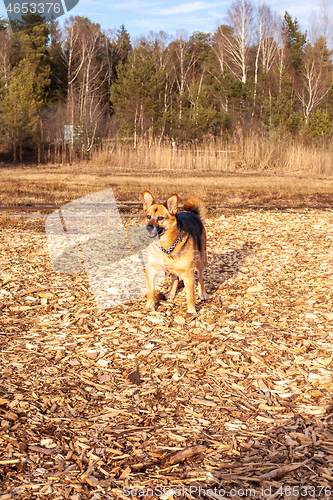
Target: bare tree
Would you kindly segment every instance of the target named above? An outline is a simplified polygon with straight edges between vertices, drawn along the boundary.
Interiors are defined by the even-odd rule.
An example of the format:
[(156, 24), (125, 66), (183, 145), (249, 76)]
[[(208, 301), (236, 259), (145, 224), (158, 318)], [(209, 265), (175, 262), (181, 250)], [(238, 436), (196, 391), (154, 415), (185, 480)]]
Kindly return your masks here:
[(165, 31), (160, 31), (156, 33), (150, 30), (149, 35), (149, 41), (153, 46), (156, 53), (159, 65), (159, 68), (163, 70), (165, 75), (164, 85), (163, 100), (164, 105), (163, 112), (163, 116), (160, 136), (159, 140), (160, 144), (164, 136), (167, 119), (167, 114), (172, 104), (172, 90), (175, 80), (176, 75), (172, 63), (172, 52), (170, 49), (170, 37)]
[(254, 96), (254, 106), (255, 108), (256, 100), (258, 79), (260, 55), (261, 54), (263, 72), (267, 74), (272, 67), (277, 55), (277, 48), (276, 37), (279, 27), (276, 14), (274, 16), (269, 6), (264, 3), (257, 7), (256, 30), (256, 40), (257, 46), (255, 62)]
[(170, 61), (171, 53), (169, 49), (169, 45), (171, 41), (171, 37), (164, 31), (161, 30), (157, 33), (150, 31), (148, 37), (149, 43), (153, 45), (154, 49), (157, 54), (160, 68), (165, 69), (168, 65)]
[(74, 98), (73, 85), (79, 75), (85, 59), (85, 54), (84, 50), (86, 47), (80, 43), (81, 27), (80, 23), (78, 23), (76, 19), (71, 16), (68, 20), (65, 21), (64, 30), (61, 42), (61, 59), (67, 70), (67, 96), (68, 114), (72, 127), (74, 123)]
[(179, 123), (182, 118), (183, 105), (184, 93), (185, 92), (187, 79), (194, 62), (194, 55), (190, 51), (190, 46), (187, 33), (185, 31), (177, 32), (177, 38), (174, 43), (174, 54), (176, 55), (176, 59), (178, 68), (177, 68), (175, 63), (173, 64), (176, 77), (176, 80), (179, 93)]
[(108, 73), (107, 78), (108, 86), (109, 90), (111, 86), (111, 82), (118, 56), (119, 52), (119, 46), (116, 45), (116, 40), (115, 31), (109, 29), (103, 33), (104, 43), (105, 50), (108, 67)]
[(287, 47), (287, 43), (286, 34), (284, 30), (282, 29), (282, 25), (280, 25), (280, 29), (277, 32), (277, 59), (278, 73), (279, 89), (279, 93), (281, 93), (282, 89), (282, 82), (286, 67), (285, 63)]
[(281, 32), (282, 20), (280, 16), (276, 12), (272, 13), (271, 9), (265, 5), (266, 14), (264, 17), (264, 30), (265, 34), (262, 45), (262, 65), (263, 71), (266, 75), (270, 71), (276, 61), (278, 54), (278, 43), (279, 33)]
[(200, 94), (201, 94), (203, 78), (205, 73), (205, 70), (203, 70), (198, 84), (191, 85), (189, 91), (189, 100), (191, 104), (193, 111), (193, 115), (195, 122), (196, 126), (198, 126), (199, 106)]
[(239, 79), (244, 84), (246, 83), (247, 79), (249, 49), (253, 38), (254, 28), (253, 5), (249, 0), (235, 0), (229, 10), (228, 9), (227, 19), (233, 31), (233, 36), (224, 35), (224, 44), (227, 57), (227, 63), (228, 67), (235, 77)]
[(109, 74), (109, 67), (105, 55), (104, 37), (100, 30), (99, 25), (93, 23), (91, 25), (82, 27), (80, 41), (85, 58), (80, 75), (78, 90), (79, 114), (79, 119), (82, 124), (87, 151), (89, 151), (94, 143), (96, 131), (101, 117), (104, 113), (107, 105), (106, 97), (108, 93), (108, 89), (104, 84), (107, 82)]
[(258, 6), (257, 10), (256, 27), (256, 39), (257, 47), (255, 61), (255, 73), (254, 84), (253, 107), (253, 111), (252, 116), (254, 116), (256, 101), (257, 89), (259, 66), (259, 58), (262, 48), (265, 36), (266, 27), (267, 7), (264, 3), (263, 5)]
[(215, 53), (219, 63), (220, 69), (221, 74), (223, 74), (227, 67), (227, 56), (228, 54), (227, 49), (228, 41), (232, 36), (232, 28), (226, 25), (222, 25), (218, 27), (214, 37), (213, 49)]
[(0, 28), (0, 78), (2, 77), (4, 80), (4, 84), (7, 88), (9, 73), (8, 75), (9, 67), (9, 59), (12, 47), (10, 37), (9, 28), (1, 30)]
[(324, 39), (320, 38), (315, 44), (307, 47), (303, 64), (302, 77), (303, 86), (301, 90), (296, 92), (296, 94), (302, 105), (303, 113), (306, 123), (309, 116), (320, 104), (328, 94), (332, 87), (332, 65), (330, 60), (329, 62), (329, 53)]
[(330, 6), (326, 0), (322, 0), (320, 7), (319, 14), (315, 11), (312, 13), (310, 23), (310, 28), (308, 37), (309, 41), (313, 44), (322, 37), (325, 39), (327, 46), (329, 50), (333, 50), (333, 15), (330, 10)]
[[(233, 31), (231, 27), (226, 25), (222, 25), (218, 27), (218, 28), (213, 37), (213, 42), (212, 47), (218, 61), (219, 72), (214, 70), (215, 69), (206, 68), (207, 72), (212, 75), (219, 85), (221, 84), (221, 77), (224, 78), (228, 67), (227, 61), (228, 55), (227, 47), (228, 43), (228, 40), (232, 38)], [(220, 92), (220, 102), (221, 106), (227, 114), (229, 107), (229, 99), (227, 94), (223, 95)]]
[(72, 133), (72, 144), (74, 140), (74, 122), (80, 122), (81, 136), (84, 140), (87, 151), (91, 149), (94, 142), (99, 122), (106, 109), (108, 101), (107, 96), (110, 87), (108, 84), (112, 77), (112, 72), (114, 67), (113, 54), (109, 49), (112, 42), (106, 33), (101, 33), (99, 25), (92, 23), (87, 23), (85, 19), (79, 17), (75, 18), (71, 17), (65, 25), (64, 33), (61, 42), (61, 58), (67, 69), (67, 104)]

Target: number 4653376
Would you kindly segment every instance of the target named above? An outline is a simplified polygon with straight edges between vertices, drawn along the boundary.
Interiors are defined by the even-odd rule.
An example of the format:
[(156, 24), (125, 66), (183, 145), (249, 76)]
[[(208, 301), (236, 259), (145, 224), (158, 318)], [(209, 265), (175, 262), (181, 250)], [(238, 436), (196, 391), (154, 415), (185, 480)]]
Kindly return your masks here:
[(56, 15), (61, 12), (61, 8), (59, 3), (37, 3), (39, 4), (33, 3), (21, 3), (23, 4), (17, 3), (13, 4), (13, 6), (10, 2), (6, 9), (7, 12), (11, 14), (12, 13), (19, 14), (36, 13), (43, 14), (44, 12), (48, 14), (53, 10)]

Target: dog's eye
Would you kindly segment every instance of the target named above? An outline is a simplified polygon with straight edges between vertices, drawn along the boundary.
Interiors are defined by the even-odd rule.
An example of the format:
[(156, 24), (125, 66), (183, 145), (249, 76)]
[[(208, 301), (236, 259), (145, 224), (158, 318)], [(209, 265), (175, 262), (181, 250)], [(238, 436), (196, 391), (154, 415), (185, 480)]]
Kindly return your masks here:
[(163, 216), (159, 216), (158, 215), (157, 220), (160, 221), (164, 220), (164, 217)]
[(148, 214), (147, 217), (148, 221), (149, 220), (151, 219), (151, 215)]

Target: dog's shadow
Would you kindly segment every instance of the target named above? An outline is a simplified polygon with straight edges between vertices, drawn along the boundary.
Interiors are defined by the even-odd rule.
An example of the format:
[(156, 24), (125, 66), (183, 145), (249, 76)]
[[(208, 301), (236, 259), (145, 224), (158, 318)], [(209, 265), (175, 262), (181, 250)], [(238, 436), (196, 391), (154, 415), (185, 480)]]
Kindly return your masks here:
[[(218, 289), (230, 279), (240, 272), (246, 258), (252, 253), (255, 246), (254, 242), (246, 242), (242, 247), (222, 254), (215, 253), (209, 254), (207, 265), (204, 274), (204, 281), (208, 296), (207, 300), (205, 301), (196, 300), (196, 308), (198, 312), (208, 303), (208, 304)], [(171, 286), (171, 279), (167, 278), (163, 285), (163, 292)], [(184, 287), (183, 281), (180, 281), (177, 290), (176, 297)], [(161, 293), (158, 298), (163, 300), (163, 293)]]

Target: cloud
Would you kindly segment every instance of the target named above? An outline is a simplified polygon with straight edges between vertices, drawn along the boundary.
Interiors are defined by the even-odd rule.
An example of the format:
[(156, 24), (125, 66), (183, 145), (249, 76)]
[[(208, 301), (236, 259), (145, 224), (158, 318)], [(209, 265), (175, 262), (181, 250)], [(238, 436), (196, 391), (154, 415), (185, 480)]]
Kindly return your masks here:
[(142, 13), (148, 13), (158, 5), (160, 5), (159, 1), (155, 3), (151, 1), (147, 0), (148, 1), (140, 0), (129, 0), (129, 1), (121, 3), (115, 3), (109, 4), (109, 8), (115, 8), (118, 10), (128, 11), (133, 12)]
[[(163, 1), (156, 2), (148, 0), (129, 0), (123, 3), (114, 3), (110, 5), (111, 8), (115, 8), (118, 10), (128, 11), (139, 14), (143, 14), (147, 17), (139, 19), (144, 25), (150, 19), (155, 17), (163, 16), (163, 18), (170, 16), (179, 16), (186, 15), (200, 11), (206, 11), (207, 14), (210, 9), (218, 10), (219, 8), (223, 10), (227, 1), (227, 0), (216, 2), (206, 2), (202, 0), (197, 0), (193, 2), (187, 2), (179, 4), (167, 4)], [(202, 17), (200, 14), (200, 18), (197, 18), (197, 23)]]
[(170, 17), (158, 18), (153, 18), (147, 19), (137, 18), (133, 21), (132, 25), (138, 27), (136, 28), (142, 29), (146, 32), (151, 31), (157, 32), (161, 30), (165, 31), (171, 35), (175, 35), (178, 30), (182, 30), (184, 29), (190, 32), (196, 31), (211, 32), (215, 25), (216, 18), (212, 19), (211, 17), (204, 18), (200, 16), (200, 20), (194, 16), (187, 16), (181, 19), (181, 24), (178, 22), (176, 25), (174, 18)]
[(211, 7), (211, 4), (208, 4), (202, 1), (194, 1), (196, 2), (189, 3), (185, 3), (168, 7), (169, 8), (161, 9), (155, 9), (154, 13), (160, 15), (169, 15), (184, 14), (188, 14), (188, 13), (200, 10), (206, 10)]
[[(232, 0), (194, 0), (194, 2), (185, 1), (178, 3), (174, 0), (169, 0), (168, 4), (165, 0), (126, 0), (122, 3), (117, 0), (108, 4), (103, 19), (102, 26), (111, 21), (114, 25), (117, 18), (117, 25), (124, 24), (130, 33), (137, 35), (143, 34), (153, 31), (157, 32), (161, 30), (166, 31), (171, 35), (182, 29), (190, 31), (197, 31), (210, 32), (215, 29), (223, 17), (226, 8)], [(80, 0), (89, 3), (93, 0)], [(95, 0), (99, 2), (104, 0)]]
[[(173, 34), (180, 30), (211, 32), (215, 30), (218, 25), (226, 22), (225, 18), (227, 11), (232, 5), (233, 0), (194, 0), (191, 4), (190, 0), (152, 0), (94, 0), (80, 0), (78, 4), (70, 14), (74, 16), (81, 15), (100, 23), (103, 29), (124, 25), (132, 37), (147, 33), (151, 30), (156, 31), (163, 30)], [(311, 0), (265, 0), (272, 10), (277, 12), (283, 17), (286, 9), (293, 18), (297, 18), (302, 32), (309, 29), (309, 19), (313, 11), (319, 9), (321, 0), (317, 4)], [(0, 15), (7, 15), (4, 6), (0, 0)], [(252, 0), (255, 5), (261, 4), (263, 0)], [(62, 24), (67, 15), (60, 18)]]
[(301, 29), (305, 29), (308, 25), (309, 19), (312, 13), (320, 4), (316, 3), (311, 0), (304, 1), (304, 0), (283, 1), (279, 0), (270, 0), (266, 3), (268, 3), (272, 9), (272, 10), (277, 12), (283, 17), (286, 10), (293, 18), (297, 18), (299, 22)]

